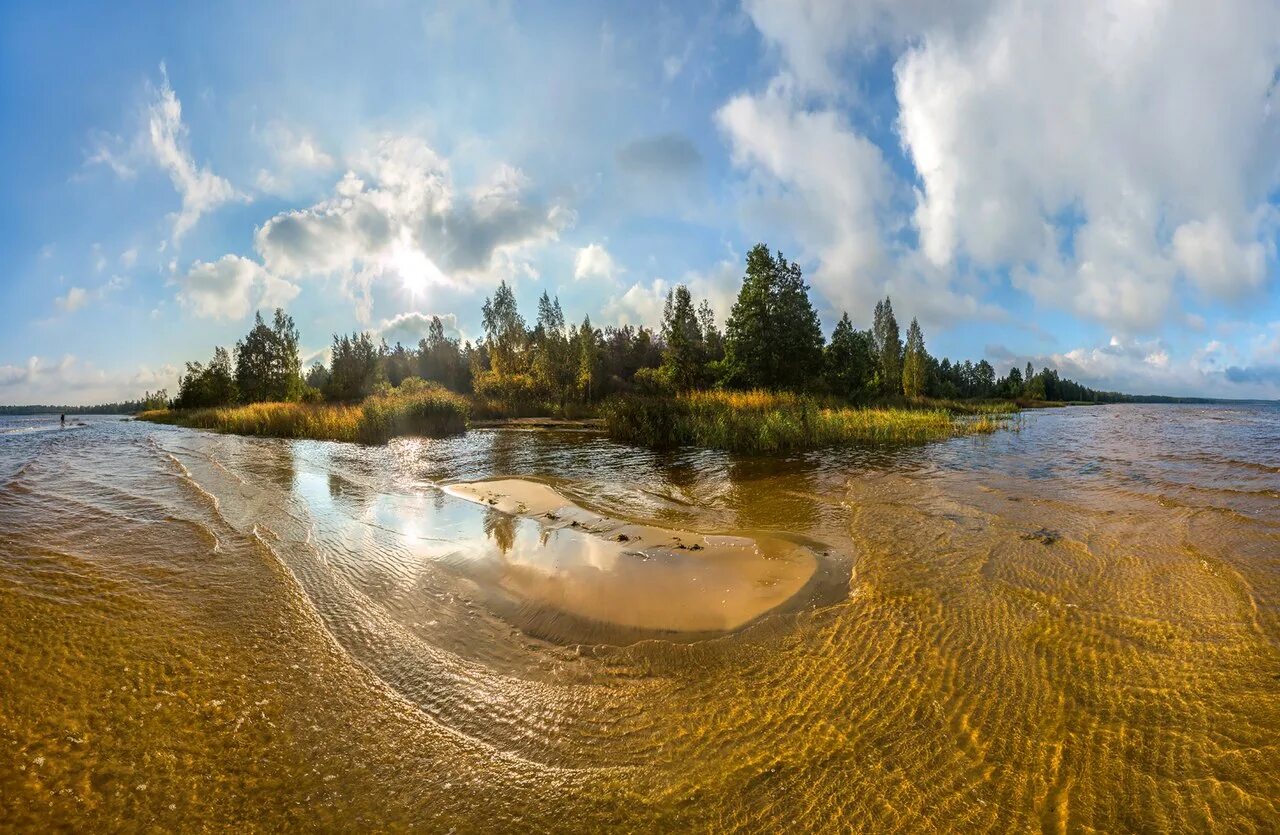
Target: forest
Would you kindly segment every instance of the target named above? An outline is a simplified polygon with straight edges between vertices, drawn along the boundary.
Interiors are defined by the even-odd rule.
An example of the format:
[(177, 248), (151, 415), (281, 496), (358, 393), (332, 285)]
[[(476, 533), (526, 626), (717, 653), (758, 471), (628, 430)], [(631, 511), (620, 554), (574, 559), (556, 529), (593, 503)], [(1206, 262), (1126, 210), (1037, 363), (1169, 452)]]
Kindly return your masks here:
[(591, 405), (617, 394), (661, 395), (708, 389), (784, 391), (834, 396), (856, 404), (896, 402), (901, 398), (996, 399), (1031, 401), (1116, 402), (1128, 396), (1094, 390), (1059, 376), (1056, 370), (1012, 367), (1000, 377), (988, 361), (939, 359), (928, 352), (921, 327), (913, 317), (904, 335), (889, 297), (876, 304), (868, 329), (857, 329), (846, 311), (826, 340), (799, 266), (760, 243), (748, 253), (742, 288), (722, 330), (705, 299), (698, 303), (684, 284), (670, 290), (659, 327), (625, 325), (596, 328), (587, 315), (579, 324), (567, 322), (558, 300), (543, 292), (532, 324), (520, 313), (513, 290), (504, 281), (482, 305), (483, 338), (473, 343), (448, 336), (438, 315), (416, 346), (388, 345), (367, 332), (333, 335), (330, 364), (300, 368), (297, 327), (282, 309), (269, 324), (259, 316), (252, 330), (232, 349), (218, 347), (208, 363), (188, 362), (172, 407), (199, 408), (258, 402), (353, 402), (414, 376), (472, 397), (480, 410), (498, 416), (588, 413)]

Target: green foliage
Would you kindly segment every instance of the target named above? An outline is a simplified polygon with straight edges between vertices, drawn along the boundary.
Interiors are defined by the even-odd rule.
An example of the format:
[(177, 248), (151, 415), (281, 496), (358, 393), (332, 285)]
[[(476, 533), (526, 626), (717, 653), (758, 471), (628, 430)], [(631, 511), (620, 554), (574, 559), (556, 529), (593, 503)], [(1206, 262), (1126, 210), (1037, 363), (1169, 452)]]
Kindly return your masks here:
[(823, 370), (823, 338), (818, 317), (808, 297), (808, 289), (798, 265), (785, 259), (781, 254), (771, 255), (766, 245), (758, 244), (748, 253), (744, 281), (727, 323), (725, 337), (724, 382), (730, 386), (799, 389), (811, 387)]
[(686, 285), (681, 284), (669, 291), (664, 307), (662, 327), (662, 337), (665, 344), (662, 365), (664, 375), (674, 389), (682, 391), (697, 387), (702, 381), (707, 354), (702, 331), (689, 289)]
[(241, 400), (248, 403), (269, 401), (288, 402), (299, 400), (302, 390), (301, 363), (298, 353), (299, 334), (292, 318), (277, 307), (271, 327), (265, 324), (260, 313), (255, 314), (255, 327), (236, 345), (236, 382)]
[(424, 379), (437, 382), (455, 391), (464, 392), (471, 390), (471, 369), (457, 339), (446, 337), (443, 323), (439, 316), (433, 316), (429, 324), (427, 337), (419, 342), (417, 361), (418, 374)]
[(704, 356), (707, 362), (712, 363), (722, 361), (725, 353), (724, 336), (716, 325), (714, 313), (708, 300), (704, 298), (698, 308), (698, 325), (701, 333), (704, 350)]
[(506, 403), (536, 403), (540, 400), (539, 386), (530, 374), (513, 374), (501, 375), (493, 371), (484, 371), (475, 376), (473, 386), (476, 397)]
[(196, 362), (186, 362), (186, 374), (179, 379), (179, 392), (174, 404), (176, 408), (196, 408), (232, 405), (238, 400), (238, 390), (230, 353), (224, 348), (216, 346), (213, 358), (206, 366)]
[(399, 386), (403, 380), (415, 374), (417, 369), (416, 357), (398, 341), (393, 348), (388, 348), (384, 341), (381, 346), (380, 353), (382, 376), (393, 386)]
[(400, 435), (417, 435), (436, 437), (465, 431), (469, 410), (466, 399), (437, 385), (418, 381), (413, 384), (372, 396), (359, 405), (294, 402), (261, 402), (235, 407), (145, 411), (137, 416), (142, 420), (248, 435), (378, 443)]
[(328, 380), (324, 390), (327, 400), (352, 401), (361, 399), (372, 393), (381, 381), (385, 381), (381, 353), (368, 332), (333, 336), (331, 367)]
[(902, 370), (903, 348), (898, 325), (890, 300), (887, 296), (883, 301), (877, 303), (874, 313), (872, 332), (874, 352), (877, 358), (877, 379), (880, 392), (885, 395), (892, 396), (902, 391)]
[(1006, 416), (987, 414), (965, 418), (942, 408), (855, 408), (809, 395), (758, 391), (743, 392), (701, 391), (670, 397), (623, 396), (607, 400), (602, 409), (608, 433), (616, 441), (657, 448), (692, 445), (748, 453), (772, 453), (859, 444), (914, 443), (961, 435), (993, 432), (1007, 424)]
[(588, 315), (578, 330), (574, 342), (577, 349), (577, 365), (576, 384), (584, 400), (590, 402), (598, 392), (601, 366), (600, 357), (600, 333), (592, 326)]
[(576, 387), (577, 358), (573, 350), (573, 343), (567, 332), (564, 316), (557, 297), (554, 301), (544, 290), (539, 301), (538, 321), (532, 335), (532, 370), (534, 379), (540, 389), (549, 400), (563, 405), (572, 395)]
[(870, 332), (855, 330), (847, 313), (844, 313), (833, 332), (832, 339), (825, 351), (825, 368), (824, 373), (828, 388), (834, 393), (852, 400), (863, 400), (869, 396), (875, 373), (875, 360)]
[(917, 320), (913, 318), (908, 329), (902, 372), (903, 392), (907, 397), (919, 397), (925, 394), (928, 376), (929, 358), (926, 352), (922, 333)]
[[(166, 389), (161, 389), (154, 393), (147, 391), (139, 404), (139, 411), (156, 410), (164, 410), (169, 408), (171, 402)], [(58, 411), (67, 411), (65, 408)]]
[(469, 413), (469, 405), (464, 398), (437, 385), (419, 381), (409, 390), (395, 390), (367, 398), (361, 405), (361, 413), (356, 431), (358, 440), (367, 443), (383, 443), (393, 437), (407, 435), (439, 437), (465, 432)]
[(725, 382), (730, 385), (747, 388), (772, 385), (777, 376), (776, 369), (777, 357), (771, 346), (775, 328), (773, 321), (775, 262), (766, 244), (757, 244), (748, 252), (743, 283), (726, 324), (726, 340)]
[(516, 298), (511, 288), (503, 280), (492, 297), (485, 300), (482, 309), (483, 324), (486, 334), (490, 369), (500, 375), (520, 373), (524, 371), (523, 353), (527, 339), (526, 325), (519, 313)]

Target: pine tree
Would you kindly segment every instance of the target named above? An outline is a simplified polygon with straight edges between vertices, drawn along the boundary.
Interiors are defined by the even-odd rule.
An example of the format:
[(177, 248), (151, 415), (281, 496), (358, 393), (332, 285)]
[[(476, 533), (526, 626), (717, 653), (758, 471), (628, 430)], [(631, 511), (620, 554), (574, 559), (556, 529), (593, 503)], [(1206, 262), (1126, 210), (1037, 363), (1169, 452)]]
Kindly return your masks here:
[(588, 403), (598, 395), (599, 355), (598, 334), (592, 326), (588, 315), (584, 320), (577, 334), (578, 356), (576, 380), (579, 389)]
[(682, 391), (696, 387), (701, 381), (705, 353), (702, 334), (688, 286), (679, 284), (669, 292), (664, 307), (662, 335), (665, 344), (662, 367), (664, 376), (676, 390)]
[(726, 383), (741, 387), (769, 387), (776, 378), (774, 364), (775, 360), (771, 344), (773, 333), (772, 312), (774, 305), (774, 261), (766, 245), (762, 243), (753, 247), (747, 255), (744, 280), (726, 325)]
[(722, 360), (724, 356), (724, 336), (716, 326), (714, 313), (708, 300), (703, 298), (698, 309), (698, 322), (701, 332), (707, 360), (711, 362)]
[(873, 362), (870, 337), (865, 332), (854, 329), (846, 311), (842, 316), (833, 332), (832, 338), (825, 350), (825, 376), (828, 388), (835, 393), (851, 399), (863, 398), (871, 380)]
[(736, 387), (804, 388), (816, 383), (823, 371), (823, 339), (820, 322), (808, 296), (808, 289), (798, 264), (786, 260), (782, 255), (772, 256), (765, 244), (758, 244), (748, 253), (746, 275), (726, 327), (725, 382)]
[(779, 253), (775, 261), (775, 310), (772, 320), (774, 332), (771, 347), (774, 354), (772, 385), (779, 388), (798, 389), (812, 387), (822, 373), (824, 340), (819, 318), (808, 296), (809, 287), (804, 281), (799, 265), (788, 261)]
[(928, 358), (925, 348), (922, 332), (916, 319), (913, 318), (908, 328), (902, 374), (903, 392), (907, 397), (919, 397), (925, 393), (927, 381)]
[(898, 394), (902, 389), (901, 379), (903, 347), (897, 322), (892, 309), (891, 300), (887, 297), (876, 305), (873, 324), (873, 335), (875, 350), (879, 365), (878, 372), (879, 387), (882, 394), (891, 395)]

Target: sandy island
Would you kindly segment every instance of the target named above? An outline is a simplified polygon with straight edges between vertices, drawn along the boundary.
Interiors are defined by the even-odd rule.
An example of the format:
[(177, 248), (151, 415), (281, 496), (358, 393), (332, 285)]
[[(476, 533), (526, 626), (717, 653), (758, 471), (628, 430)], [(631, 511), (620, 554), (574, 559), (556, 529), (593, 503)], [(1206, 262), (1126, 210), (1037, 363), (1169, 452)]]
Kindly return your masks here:
[(807, 585), (818, 564), (810, 548), (780, 538), (707, 535), (623, 522), (584, 510), (547, 485), (517, 478), (447, 485), (447, 493), (488, 506), (501, 513), (537, 522), (537, 536), (514, 536), (503, 551), (502, 589), (531, 603), (550, 606), (578, 617), (641, 630), (696, 632), (734, 630), (791, 599)]

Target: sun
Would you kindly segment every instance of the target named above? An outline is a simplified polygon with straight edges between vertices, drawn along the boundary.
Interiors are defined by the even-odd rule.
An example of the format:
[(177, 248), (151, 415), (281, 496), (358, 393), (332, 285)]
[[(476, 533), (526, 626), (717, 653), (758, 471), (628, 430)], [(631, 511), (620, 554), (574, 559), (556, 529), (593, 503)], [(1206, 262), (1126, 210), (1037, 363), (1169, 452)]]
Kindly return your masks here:
[(418, 247), (413, 245), (406, 234), (402, 234), (400, 239), (387, 258), (387, 267), (398, 275), (406, 292), (415, 297), (424, 294), (431, 284), (440, 282), (443, 278), (441, 271)]

